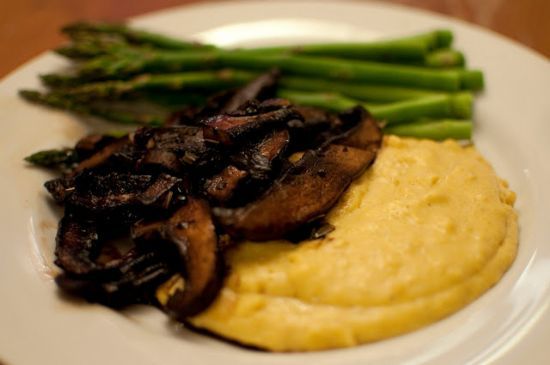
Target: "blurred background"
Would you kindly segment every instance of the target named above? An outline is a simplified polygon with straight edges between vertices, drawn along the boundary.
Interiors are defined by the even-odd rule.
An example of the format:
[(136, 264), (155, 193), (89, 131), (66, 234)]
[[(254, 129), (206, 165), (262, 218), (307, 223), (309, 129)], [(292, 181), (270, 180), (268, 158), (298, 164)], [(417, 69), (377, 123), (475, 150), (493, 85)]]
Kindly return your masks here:
[[(115, 21), (168, 7), (205, 2), (203, 0), (34, 0), (1, 0), (0, 5), (0, 44), (2, 48), (2, 57), (0, 57), (0, 77), (4, 76), (24, 62), (44, 51), (59, 45), (64, 41), (58, 31), (62, 25), (78, 20), (102, 20)], [(547, 57), (550, 57), (550, 0), (386, 0), (381, 2), (401, 4), (411, 7), (424, 9), (451, 16), (492, 30), (515, 40)]]

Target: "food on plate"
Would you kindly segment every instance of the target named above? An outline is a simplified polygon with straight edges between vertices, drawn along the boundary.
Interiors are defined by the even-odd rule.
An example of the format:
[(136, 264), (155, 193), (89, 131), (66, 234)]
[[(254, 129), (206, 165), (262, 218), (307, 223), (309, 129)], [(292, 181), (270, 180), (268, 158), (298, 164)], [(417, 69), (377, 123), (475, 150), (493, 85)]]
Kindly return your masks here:
[(22, 90), (21, 95), (30, 101), (86, 115), (96, 116), (120, 123), (156, 126), (163, 125), (168, 116), (185, 105), (202, 107), (212, 93), (244, 85), (270, 69), (278, 69), (281, 73), (275, 95), (303, 106), (314, 106), (339, 113), (357, 105), (365, 107), (375, 119), (382, 121), (385, 128), (406, 124), (408, 128), (394, 128), (392, 134), (417, 136), (442, 140), (446, 138), (469, 139), (471, 134), (473, 94), (484, 87), (483, 74), (478, 70), (466, 68), (463, 54), (452, 47), (453, 36), (450, 30), (436, 30), (416, 35), (374, 42), (336, 43), (255, 48), (223, 49), (216, 46), (183, 41), (117, 24), (91, 23), (76, 23), (63, 28), (73, 43), (56, 51), (73, 61), (72, 72), (40, 75), (43, 83), (50, 89), (46, 92)]
[(452, 32), (442, 30), (386, 41), (226, 50), (210, 45), (182, 41), (116, 24), (77, 23), (63, 29), (74, 42), (57, 52), (76, 61), (74, 73), (42, 75), (49, 92), (22, 90), (21, 95), (30, 101), (140, 127), (128, 133), (92, 134), (80, 139), (73, 148), (40, 151), (25, 158), (32, 164), (57, 170), (61, 175), (45, 184), (54, 201), (65, 207), (56, 238), (55, 262), (62, 270), (55, 280), (61, 291), (116, 308), (138, 303), (155, 305), (176, 320), (252, 347), (276, 351), (307, 351), (351, 346), (407, 332), (445, 317), (469, 303), (496, 283), (514, 260), (517, 246), (517, 219), (513, 209), (514, 195), (473, 147), (451, 141), (471, 139), (473, 92), (484, 87), (481, 71), (465, 69), (463, 54), (451, 48)]
[(193, 325), (241, 343), (275, 351), (301, 351), (353, 346), (413, 330), (451, 314), (475, 299), (497, 282), (514, 260), (517, 247), (517, 218), (513, 207), (514, 195), (473, 147), (462, 147), (451, 140), (442, 143), (388, 136), (372, 168), (354, 182), (326, 218), (335, 228), (323, 239), (294, 244), (286, 241), (246, 242), (232, 248), (227, 254), (229, 270), (222, 293), (207, 310), (189, 320)]
[[(178, 114), (163, 127), (143, 127), (120, 137), (90, 135), (78, 141), (74, 148), (61, 151), (43, 151), (33, 156), (45, 165), (63, 168), (62, 176), (46, 182), (45, 186), (55, 201), (66, 208), (56, 236), (56, 264), (64, 271), (55, 279), (61, 290), (115, 307), (136, 303), (157, 303), (174, 318), (183, 321), (205, 309), (215, 298), (223, 282), (224, 268), (223, 250), (240, 238), (267, 240), (289, 237), (307, 228), (314, 229), (354, 179), (360, 176), (374, 161), (382, 139), (382, 133), (376, 121), (360, 105), (338, 115), (309, 107), (296, 107), (286, 100), (273, 98), (278, 72), (270, 72), (260, 76), (244, 87), (214, 96), (204, 108), (186, 111), (185, 119)], [(130, 235), (134, 244), (124, 250), (117, 249), (111, 241)], [(288, 159), (294, 152), (302, 155), (293, 162)], [(167, 281), (172, 284), (164, 291), (157, 289)], [(157, 301), (158, 294), (164, 298), (164, 302)]]

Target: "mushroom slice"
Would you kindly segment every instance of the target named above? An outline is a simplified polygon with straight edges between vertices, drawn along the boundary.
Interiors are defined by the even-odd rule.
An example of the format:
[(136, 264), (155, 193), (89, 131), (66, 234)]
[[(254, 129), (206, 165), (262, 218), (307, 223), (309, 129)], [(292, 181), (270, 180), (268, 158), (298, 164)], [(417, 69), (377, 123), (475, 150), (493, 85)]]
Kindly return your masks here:
[(217, 237), (208, 204), (203, 200), (195, 198), (189, 198), (187, 204), (177, 210), (168, 221), (165, 229), (166, 239), (175, 245), (183, 262), (185, 270), (185, 288), (177, 290), (169, 297), (165, 307), (166, 311), (173, 317), (181, 321), (190, 316), (197, 314), (211, 304), (221, 287), (223, 262), (218, 252)]
[(292, 150), (304, 150), (318, 147), (324, 144), (336, 135), (341, 133), (342, 125), (342, 121), (334, 114), (318, 108), (303, 106), (294, 106), (294, 109), (302, 116), (302, 120), (294, 120), (288, 123), (292, 137)]
[(332, 144), (320, 151), (309, 151), (257, 200), (243, 207), (235, 209), (218, 208), (214, 212), (219, 221), (231, 236), (255, 240), (267, 240), (281, 238), (294, 231), (303, 225), (323, 215), (330, 209), (353, 180), (358, 176), (373, 162), (375, 155), (369, 151), (335, 144)]
[(67, 198), (69, 196), (74, 192), (74, 179), (70, 178), (55, 178), (57, 179), (50, 180), (45, 183), (44, 186), (50, 194), (56, 203), (62, 204)]
[(230, 202), (241, 204), (258, 195), (259, 193), (276, 174), (279, 170), (282, 159), (289, 143), (289, 132), (286, 130), (279, 130), (270, 133), (258, 141), (247, 145), (234, 155), (230, 157), (232, 164), (228, 166), (219, 173), (206, 181), (204, 188), (206, 195), (212, 200), (219, 204), (224, 205)]
[(258, 77), (242, 87), (236, 90), (229, 100), (225, 102), (225, 103), (219, 112), (224, 113), (231, 113), (235, 111), (245, 104), (252, 100), (262, 100), (270, 98), (274, 96), (278, 80), (280, 73), (276, 70), (272, 70), (259, 76)]
[(130, 233), (132, 240), (136, 241), (136, 243), (149, 241), (154, 240), (163, 240), (164, 230), (166, 223), (165, 221), (151, 221), (141, 220), (134, 223), (131, 228)]
[(71, 205), (92, 212), (101, 212), (124, 207), (140, 205), (150, 205), (159, 200), (162, 196), (176, 185), (181, 179), (165, 174), (160, 174), (157, 178), (150, 175), (138, 175), (126, 173), (111, 172), (107, 174), (91, 174), (85, 173), (79, 176), (75, 179), (74, 190), (71, 195), (67, 198), (66, 202)]
[(205, 138), (216, 140), (225, 145), (232, 145), (243, 140), (243, 139), (260, 130), (265, 130), (265, 128), (273, 128), (279, 125), (283, 125), (288, 121), (294, 119), (301, 119), (301, 116), (291, 108), (281, 108), (259, 114), (241, 116), (237, 116), (222, 114), (214, 116), (203, 121)]
[(99, 166), (105, 163), (114, 155), (125, 147), (131, 143), (128, 137), (125, 136), (107, 145), (92, 155), (88, 158), (80, 162), (71, 172), (70, 176), (74, 176), (79, 173), (85, 170), (91, 169)]
[(135, 144), (147, 150), (139, 164), (142, 167), (150, 165), (160, 167), (168, 171), (180, 172), (183, 168), (187, 166), (201, 169), (214, 167), (218, 165), (221, 157), (216, 143), (210, 143), (204, 138), (202, 128), (193, 126), (170, 126), (172, 127), (152, 128), (142, 128), (135, 133), (133, 137)]
[(249, 172), (253, 179), (262, 180), (269, 179), (273, 174), (273, 169), (281, 159), (290, 141), (289, 131), (284, 129), (272, 132), (258, 142), (242, 150), (233, 157), (231, 159), (236, 165)]
[(117, 139), (114, 137), (105, 135), (97, 134), (90, 134), (80, 139), (76, 144), (74, 148), (79, 157), (86, 158), (97, 152), (101, 149), (115, 141)]
[(240, 169), (232, 165), (229, 165), (219, 173), (206, 181), (204, 188), (205, 192), (210, 199), (222, 204), (227, 202), (233, 197), (236, 190), (249, 175), (246, 171)]
[(340, 118), (344, 120), (349, 124), (355, 125), (342, 139), (338, 139), (337, 143), (348, 146), (367, 150), (376, 153), (381, 145), (383, 134), (381, 129), (378, 124), (363, 107), (358, 106), (344, 113), (340, 113)]
[(100, 245), (98, 230), (96, 223), (92, 221), (83, 219), (77, 219), (72, 213), (67, 213), (60, 221), (56, 238), (56, 245), (55, 252), (56, 258), (55, 263), (67, 272), (80, 275), (88, 274), (100, 267), (95, 263), (94, 259), (99, 251)]
[(136, 249), (132, 249), (120, 259), (99, 271), (108, 273), (100, 277), (95, 276), (91, 278), (86, 276), (76, 275), (66, 272), (56, 277), (56, 283), (64, 292), (84, 298), (91, 302), (99, 302), (114, 307), (120, 307), (131, 304), (149, 302), (154, 296), (155, 288), (176, 272), (163, 254), (155, 251), (141, 252)]

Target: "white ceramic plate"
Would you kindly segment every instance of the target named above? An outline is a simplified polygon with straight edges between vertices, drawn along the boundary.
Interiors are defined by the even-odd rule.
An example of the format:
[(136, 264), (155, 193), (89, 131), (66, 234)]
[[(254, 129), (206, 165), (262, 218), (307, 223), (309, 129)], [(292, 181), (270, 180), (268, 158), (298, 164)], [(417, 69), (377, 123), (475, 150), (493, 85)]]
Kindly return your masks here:
[[(10, 365), (43, 364), (71, 365), (98, 364), (305, 364), (472, 364), (487, 363), (510, 364), (547, 364), (550, 353), (548, 342), (550, 335), (550, 224), (550, 170), (547, 160), (550, 156), (550, 63), (542, 57), (497, 35), (461, 22), (419, 11), (376, 3), (336, 2), (262, 2), (210, 3), (202, 5), (172, 9), (136, 19), (134, 24), (176, 36), (190, 37), (227, 46), (329, 40), (364, 40), (417, 32), (439, 27), (449, 27), (456, 33), (456, 45), (465, 51), (470, 65), (485, 70), (487, 90), (476, 102), (475, 143), (501, 176), (507, 179), (518, 195), (517, 205), (521, 223), (520, 250), (516, 261), (501, 282), (478, 300), (453, 316), (413, 333), (356, 348), (305, 354), (274, 354), (251, 351), (177, 328), (155, 309), (137, 308), (120, 313), (100, 306), (77, 303), (58, 297), (52, 278), (52, 255), (57, 215), (48, 202), (42, 185), (48, 174), (25, 166), (21, 158), (36, 150), (70, 145), (87, 130), (86, 124), (70, 115), (27, 104), (17, 97), (17, 89), (39, 87), (37, 74), (60, 70), (65, 62), (53, 54), (45, 54), (23, 66), (0, 83), (0, 138), (2, 177), (0, 183), (0, 359)], [(91, 120), (92, 127), (101, 124)]]

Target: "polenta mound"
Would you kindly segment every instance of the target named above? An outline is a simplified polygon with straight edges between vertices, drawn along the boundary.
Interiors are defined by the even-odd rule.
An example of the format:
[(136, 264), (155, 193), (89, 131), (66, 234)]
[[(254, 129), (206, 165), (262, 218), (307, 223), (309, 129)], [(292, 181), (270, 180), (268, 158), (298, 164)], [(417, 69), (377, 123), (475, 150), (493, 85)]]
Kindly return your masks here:
[(353, 184), (329, 214), (328, 221), (336, 227), (325, 239), (294, 244), (282, 241), (260, 243), (246, 242), (231, 250), (227, 258), (230, 271), (220, 295), (208, 309), (190, 320), (193, 325), (241, 343), (275, 351), (309, 351), (353, 346), (408, 332), (443, 318), (465, 306), (498, 282), (515, 258), (517, 246), (517, 217), (513, 207), (515, 195), (473, 147), (463, 147), (451, 140), (441, 143), (425, 140), (406, 139), (390, 136), (385, 138), (384, 145), (374, 166)]

